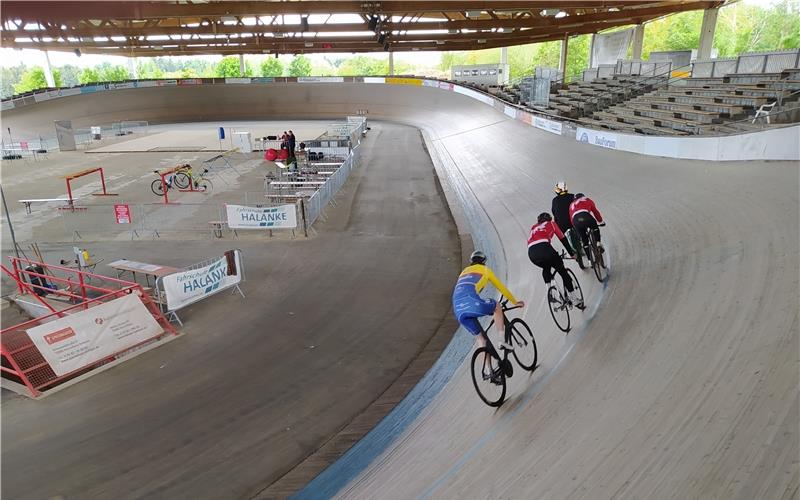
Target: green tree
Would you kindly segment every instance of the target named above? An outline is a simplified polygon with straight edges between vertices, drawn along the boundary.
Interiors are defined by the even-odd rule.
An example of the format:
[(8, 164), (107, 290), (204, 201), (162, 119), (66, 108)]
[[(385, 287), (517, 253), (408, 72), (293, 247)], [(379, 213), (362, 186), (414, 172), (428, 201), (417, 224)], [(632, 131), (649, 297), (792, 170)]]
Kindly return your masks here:
[(345, 60), (339, 67), (338, 72), (339, 76), (361, 76), (386, 75), (389, 71), (388, 59), (381, 59), (360, 55)]
[(158, 58), (141, 61), (139, 61), (137, 65), (137, 74), (139, 79), (156, 79), (163, 78), (164, 72), (157, 63)]
[[(33, 90), (48, 87), (44, 69), (39, 66), (34, 66), (26, 71), (22, 74), (18, 83), (13, 85), (15, 93), (19, 94)], [(56, 88), (61, 86), (61, 76), (58, 70), (53, 70), (53, 76)]]
[(103, 81), (100, 74), (96, 69), (92, 68), (84, 68), (81, 73), (79, 77), (79, 82), (82, 84), (101, 82)]
[(288, 67), (288, 72), (289, 76), (297, 77), (298, 76), (309, 76), (311, 73), (311, 64), (310, 60), (306, 57), (302, 55), (296, 55), (291, 61)]
[(107, 82), (122, 81), (126, 80), (131, 79), (128, 69), (124, 66), (119, 65), (113, 66), (109, 65), (102, 68), (100, 72), (100, 77), (103, 81)]
[(67, 87), (71, 87), (80, 84), (79, 79), (81, 71), (79, 67), (72, 65), (67, 64), (56, 69), (61, 74), (61, 78), (63, 86)]
[(282, 63), (279, 58), (273, 57), (267, 57), (261, 64), (260, 68), (261, 70), (261, 75), (265, 77), (275, 77), (283, 75), (284, 68)]
[(27, 69), (23, 62), (16, 66), (6, 67), (0, 68), (0, 81), (2, 98), (9, 97), (15, 94), (14, 85), (19, 82), (23, 74)]
[(240, 76), (240, 71), (239, 56), (226, 56), (216, 66), (214, 72), (215, 76), (220, 77), (230, 77), (253, 76), (253, 72), (252, 67), (249, 61), (245, 61), (245, 74)]

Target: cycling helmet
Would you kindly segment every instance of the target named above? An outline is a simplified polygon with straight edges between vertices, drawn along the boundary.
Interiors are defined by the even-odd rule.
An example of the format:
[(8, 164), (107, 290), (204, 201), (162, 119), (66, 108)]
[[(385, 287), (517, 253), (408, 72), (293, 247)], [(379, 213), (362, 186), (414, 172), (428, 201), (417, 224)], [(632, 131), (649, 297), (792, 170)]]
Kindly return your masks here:
[(473, 264), (485, 264), (487, 257), (482, 251), (476, 250), (470, 255), (470, 262)]
[(551, 215), (546, 212), (544, 212), (538, 215), (538, 223), (541, 223), (547, 221), (551, 221), (552, 219)]
[(564, 181), (558, 181), (555, 186), (553, 191), (557, 194), (563, 194), (568, 192), (568, 188), (566, 182)]
[(576, 199), (585, 197), (584, 193), (576, 193), (574, 197)]

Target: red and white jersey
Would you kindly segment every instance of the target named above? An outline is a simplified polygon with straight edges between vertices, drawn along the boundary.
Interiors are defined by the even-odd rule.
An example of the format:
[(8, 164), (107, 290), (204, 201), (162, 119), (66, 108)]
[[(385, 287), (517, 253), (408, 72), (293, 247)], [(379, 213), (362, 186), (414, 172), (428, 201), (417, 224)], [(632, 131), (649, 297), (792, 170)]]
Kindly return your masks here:
[(541, 242), (550, 243), (553, 236), (557, 236), (560, 240), (564, 239), (564, 235), (558, 226), (552, 221), (544, 221), (546, 222), (539, 223), (532, 226), (528, 240), (528, 247), (530, 247)]
[(603, 222), (602, 216), (596, 207), (595, 203), (589, 197), (582, 197), (576, 199), (570, 204), (569, 213), (570, 220), (573, 220), (574, 216), (579, 213), (584, 212), (591, 213), (598, 222)]

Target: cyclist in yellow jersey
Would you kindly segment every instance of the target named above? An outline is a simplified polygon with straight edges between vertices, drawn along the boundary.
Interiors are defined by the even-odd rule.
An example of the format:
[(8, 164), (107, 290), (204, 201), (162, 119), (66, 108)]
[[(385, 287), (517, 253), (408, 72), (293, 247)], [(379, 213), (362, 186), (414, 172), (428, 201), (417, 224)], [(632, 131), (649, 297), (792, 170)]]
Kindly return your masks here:
[[(493, 315), (496, 328), (503, 340), (504, 328), (503, 313), (501, 305), (493, 299), (482, 299), (478, 293), (489, 283), (493, 284), (498, 291), (515, 305), (524, 306), (524, 302), (516, 299), (500, 280), (494, 274), (490, 268), (485, 265), (486, 255), (480, 251), (474, 251), (470, 257), (471, 264), (462, 271), (454, 288), (452, 299), (454, 313), (457, 319), (469, 332), (478, 337), (478, 341), (481, 348), (486, 342), (481, 334), (483, 330), (477, 318)], [(499, 348), (511, 350), (510, 346), (501, 341), (498, 345)]]

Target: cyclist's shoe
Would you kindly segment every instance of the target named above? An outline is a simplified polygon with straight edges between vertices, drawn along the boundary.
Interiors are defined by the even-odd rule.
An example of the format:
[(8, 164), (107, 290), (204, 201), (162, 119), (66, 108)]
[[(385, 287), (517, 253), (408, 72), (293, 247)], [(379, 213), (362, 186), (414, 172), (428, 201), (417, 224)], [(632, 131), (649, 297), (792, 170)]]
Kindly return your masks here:
[(502, 385), (503, 379), (502, 381), (503, 372), (502, 368), (498, 367), (489, 374), (484, 372), (482, 376), (484, 381), (488, 380), (493, 384), (498, 385)]
[(605, 252), (604, 245), (603, 247), (602, 243), (598, 242), (597, 245), (597, 247), (601, 254)]
[(497, 350), (500, 351), (505, 350), (509, 351), (513, 351), (514, 347), (502, 341), (499, 341), (496, 345)]
[(570, 302), (576, 307), (580, 309), (584, 309), (585, 307), (581, 295), (578, 291), (579, 290), (575, 290), (569, 294), (570, 296)]

